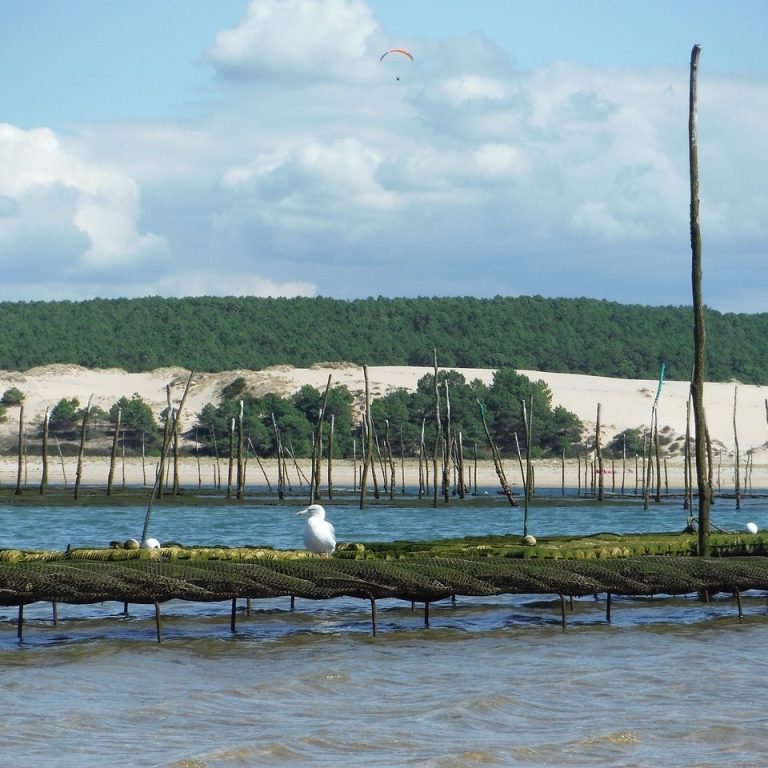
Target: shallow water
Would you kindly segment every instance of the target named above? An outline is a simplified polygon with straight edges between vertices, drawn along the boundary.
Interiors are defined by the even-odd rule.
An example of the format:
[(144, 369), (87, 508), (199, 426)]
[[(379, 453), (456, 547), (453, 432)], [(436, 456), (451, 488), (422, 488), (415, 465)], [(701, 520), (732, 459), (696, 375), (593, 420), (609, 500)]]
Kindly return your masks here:
[[(435, 766), (755, 766), (768, 764), (768, 694), (762, 683), (768, 634), (765, 595), (752, 593), (744, 598), (745, 621), (741, 624), (731, 597), (703, 605), (694, 597), (614, 600), (611, 625), (605, 624), (605, 600), (576, 599), (565, 631), (561, 630), (559, 600), (545, 596), (466, 598), (434, 604), (426, 628), (421, 607), (395, 601), (379, 601), (377, 638), (372, 637), (368, 604), (360, 600), (297, 601), (293, 612), (287, 599), (253, 601), (249, 616), (241, 605), (235, 634), (229, 631), (229, 604), (164, 603), (162, 643), (156, 644), (153, 608), (131, 605), (126, 616), (121, 605), (59, 606), (59, 624), (53, 626), (50, 604), (26, 607), (24, 642), (16, 639), (16, 609), (0, 608), (0, 673), (5, 694), (0, 742), (0, 765), (100, 766), (115, 763), (143, 766)], [(344, 540), (384, 540), (518, 531), (522, 513), (500, 503), (498, 507), (462, 509), (329, 508), (329, 516)], [(302, 522), (291, 508), (250, 505), (224, 508), (156, 508), (150, 535), (183, 542), (299, 546)], [(28, 548), (96, 544), (141, 533), (144, 508), (108, 509), (0, 508), (1, 545)], [(686, 522), (683, 511), (671, 503), (647, 511), (631, 506), (531, 508), (530, 525), (533, 534), (678, 529)], [(716, 524), (742, 529), (746, 519), (768, 525), (761, 503), (755, 499), (736, 512), (732, 502), (717, 502)]]

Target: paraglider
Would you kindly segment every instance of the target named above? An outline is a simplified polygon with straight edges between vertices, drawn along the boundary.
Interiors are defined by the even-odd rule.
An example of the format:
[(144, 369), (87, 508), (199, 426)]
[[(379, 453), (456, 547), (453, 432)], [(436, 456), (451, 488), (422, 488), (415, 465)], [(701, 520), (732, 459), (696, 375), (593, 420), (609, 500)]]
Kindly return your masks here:
[[(411, 61), (414, 61), (414, 57), (410, 52), (405, 49), (401, 48), (393, 48), (386, 51), (382, 54), (380, 58), (381, 63), (387, 55), (393, 54), (403, 56), (407, 58)], [(400, 81), (400, 76), (396, 74), (396, 80)]]
[(404, 49), (400, 48), (394, 48), (384, 52), (380, 58), (380, 62), (389, 54), (400, 54), (408, 57), (411, 61), (415, 61), (413, 55), (408, 51)]

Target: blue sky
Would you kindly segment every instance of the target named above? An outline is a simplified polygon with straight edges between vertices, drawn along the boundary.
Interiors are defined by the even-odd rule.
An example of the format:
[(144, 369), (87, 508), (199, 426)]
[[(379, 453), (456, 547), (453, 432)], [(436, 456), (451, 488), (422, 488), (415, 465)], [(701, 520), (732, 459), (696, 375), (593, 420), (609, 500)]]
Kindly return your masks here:
[[(159, 295), (479, 296), (509, 295), (586, 296), (653, 305), (690, 303), (687, 130), (688, 64), (693, 43), (703, 45), (699, 78), (699, 143), (706, 303), (723, 311), (768, 312), (768, 154), (763, 136), (768, 117), (767, 2), (759, 1), (483, 0), (74, 0), (0, 0), (0, 300), (24, 300)], [(416, 60), (379, 56), (394, 45), (408, 48)]]

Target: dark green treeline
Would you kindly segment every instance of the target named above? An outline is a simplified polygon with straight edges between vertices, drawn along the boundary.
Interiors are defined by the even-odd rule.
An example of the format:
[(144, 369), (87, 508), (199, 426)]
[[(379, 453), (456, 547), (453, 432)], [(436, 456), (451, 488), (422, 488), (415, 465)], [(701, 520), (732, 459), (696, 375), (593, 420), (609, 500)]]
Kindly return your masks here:
[[(54, 363), (76, 364), (91, 368), (119, 367), (135, 373), (169, 365), (204, 371), (263, 368), (276, 363), (304, 367), (320, 362), (345, 362), (373, 365), (432, 365), (434, 349), (441, 367), (496, 367), (581, 373), (626, 378), (655, 378), (664, 360), (669, 379), (689, 379), (692, 365), (692, 311), (690, 307), (650, 307), (587, 299), (507, 298), (374, 298), (350, 301), (321, 298), (270, 298), (210, 297), (174, 299), (153, 297), (137, 299), (0, 303), (0, 369), (19, 370)], [(725, 314), (707, 311), (708, 351), (707, 379), (724, 381), (734, 377), (745, 383), (768, 383), (768, 314)]]

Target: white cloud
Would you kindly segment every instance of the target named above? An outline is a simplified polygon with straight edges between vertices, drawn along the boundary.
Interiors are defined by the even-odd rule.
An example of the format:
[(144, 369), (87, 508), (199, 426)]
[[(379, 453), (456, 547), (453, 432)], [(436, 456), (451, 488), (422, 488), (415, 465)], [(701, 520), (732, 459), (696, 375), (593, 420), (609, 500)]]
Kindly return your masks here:
[(40, 238), (48, 238), (53, 248), (59, 247), (59, 265), (51, 265), (53, 254), (48, 254), (48, 264), (58, 272), (74, 274), (80, 270), (134, 267), (137, 262), (147, 263), (167, 256), (167, 245), (163, 239), (153, 234), (138, 231), (139, 193), (136, 183), (123, 172), (105, 165), (84, 162), (62, 147), (54, 132), (44, 128), (25, 131), (7, 124), (0, 124), (0, 193), (6, 200), (6, 214), (0, 223), (0, 250), (8, 260), (22, 254), (34, 261), (46, 260), (45, 249), (38, 252)]
[(220, 32), (209, 52), (209, 59), (223, 76), (250, 78), (271, 76), (296, 78), (353, 80), (368, 77), (373, 71), (372, 53), (380, 47), (372, 48), (373, 39), (380, 36), (378, 26), (368, 6), (361, 0), (252, 0), (242, 21), (233, 28)]
[[(687, 271), (688, 239), (687, 70), (597, 70), (571, 64), (524, 72), (515, 69), (509, 57), (484, 36), (407, 41), (417, 61), (404, 61), (400, 81), (379, 60), (381, 50), (406, 41), (389, 41), (363, 0), (260, 0), (250, 3), (241, 23), (219, 34), (207, 56), (218, 72), (208, 113), (197, 103), (194, 120), (85, 126), (65, 141), (46, 129), (25, 131), (5, 125), (0, 132), (0, 242), (5, 260), (28, 253), (25, 263), (56, 280), (63, 294), (67, 279), (98, 295), (192, 294), (333, 295), (342, 296), (518, 292), (569, 295), (603, 295), (631, 300), (688, 301), (688, 278), (658, 281), (659, 272)], [(759, 78), (723, 77), (702, 72), (699, 93), (702, 224), (707, 258), (768, 280), (767, 249), (768, 196), (763, 190), (768, 158), (763, 128), (768, 117), (768, 82)]]

